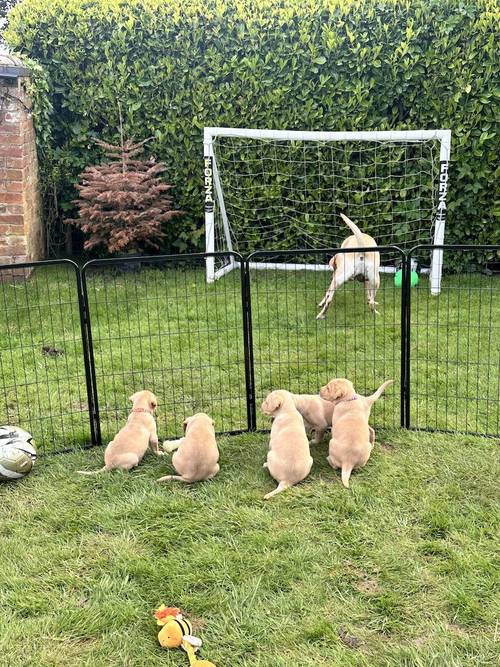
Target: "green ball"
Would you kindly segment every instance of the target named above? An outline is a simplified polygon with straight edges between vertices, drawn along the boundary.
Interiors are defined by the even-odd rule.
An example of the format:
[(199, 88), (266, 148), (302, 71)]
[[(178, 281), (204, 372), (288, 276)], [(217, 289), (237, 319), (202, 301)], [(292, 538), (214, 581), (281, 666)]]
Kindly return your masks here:
[[(395, 273), (394, 278), (394, 283), (396, 287), (401, 288), (402, 284), (402, 276), (403, 272), (401, 268)], [(416, 286), (419, 282), (419, 277), (416, 271), (411, 271), (410, 279), (410, 283), (412, 287)]]

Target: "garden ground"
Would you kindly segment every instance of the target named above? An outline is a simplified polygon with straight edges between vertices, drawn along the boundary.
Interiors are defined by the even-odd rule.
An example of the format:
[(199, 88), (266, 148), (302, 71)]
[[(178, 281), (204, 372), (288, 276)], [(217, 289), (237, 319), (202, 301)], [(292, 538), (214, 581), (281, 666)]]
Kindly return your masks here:
[(75, 474), (75, 469), (100, 467), (103, 453), (99, 448), (43, 458), (25, 481), (1, 485), (2, 520), (0, 527), (0, 664), (11, 667), (186, 665), (187, 657), (179, 651), (165, 652), (158, 646), (153, 613), (158, 604), (179, 605), (200, 622), (204, 657), (221, 667), (362, 666), (452, 667), (497, 665), (498, 651), (498, 443), (492, 440), (381, 429), (373, 455), (367, 467), (353, 475), (351, 490), (345, 490), (325, 459), (327, 442), (313, 448), (315, 463), (309, 479), (266, 503), (261, 497), (275, 485), (261, 465), (266, 456), (267, 438), (263, 433), (220, 437), (222, 471), (214, 481), (193, 486), (155, 484), (155, 479), (170, 468), (169, 461), (151, 456), (132, 474), (115, 473), (88, 479)]

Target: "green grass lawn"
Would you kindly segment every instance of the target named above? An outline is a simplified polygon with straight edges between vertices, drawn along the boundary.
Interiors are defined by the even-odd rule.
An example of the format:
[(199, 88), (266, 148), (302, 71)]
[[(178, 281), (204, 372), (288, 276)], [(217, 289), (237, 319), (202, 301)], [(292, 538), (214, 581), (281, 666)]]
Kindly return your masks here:
[[(214, 417), (218, 432), (246, 430), (247, 417), (240, 274), (236, 270), (210, 286), (205, 283), (204, 263), (188, 268), (147, 268), (134, 274), (108, 268), (88, 272), (88, 290), (103, 441), (108, 441), (127, 417), (129, 395), (141, 388), (151, 388), (159, 398), (158, 424), (161, 437), (178, 435), (185, 416), (204, 409)], [(325, 321), (316, 321), (317, 306), (331, 277), (323, 272), (251, 271), (254, 369), (258, 428), (268, 426), (257, 409), (267, 392), (278, 387), (298, 392), (314, 392), (333, 376), (349, 376), (360, 393), (371, 393), (384, 379), (395, 378), (396, 384), (373, 409), (374, 426), (397, 427), (400, 423), (401, 291), (395, 288), (391, 276), (384, 275), (378, 296), (380, 316), (373, 316), (367, 309), (362, 286), (352, 281), (338, 292)], [(0, 282), (0, 422), (19, 424), (32, 431), (40, 447), (47, 452), (90, 442), (79, 315), (74, 273), (65, 267), (37, 269), (28, 282)], [(467, 274), (444, 277), (441, 296), (431, 297), (426, 276), (412, 292), (411, 355), (411, 425), (417, 427), (494, 435), (500, 432), (500, 288), (499, 277)]]
[(101, 467), (102, 451), (96, 449), (43, 458), (25, 480), (0, 486), (0, 664), (10, 667), (108, 666), (187, 665), (187, 657), (179, 651), (165, 652), (158, 647), (153, 613), (158, 604), (179, 605), (202, 622), (203, 655), (220, 667), (349, 667), (452, 667), (497, 665), (499, 632), (498, 493), (497, 443), (492, 440), (379, 429), (378, 441), (367, 467), (353, 475), (350, 491), (343, 489), (338, 475), (325, 461), (327, 442), (313, 448), (314, 464), (311, 475), (302, 484), (267, 502), (261, 497), (275, 485), (263, 468), (268, 440), (262, 433), (220, 437), (222, 473), (213, 481), (192, 486), (154, 484), (154, 479), (170, 469), (170, 462), (149, 456), (136, 472), (87, 478), (74, 474), (74, 469)]

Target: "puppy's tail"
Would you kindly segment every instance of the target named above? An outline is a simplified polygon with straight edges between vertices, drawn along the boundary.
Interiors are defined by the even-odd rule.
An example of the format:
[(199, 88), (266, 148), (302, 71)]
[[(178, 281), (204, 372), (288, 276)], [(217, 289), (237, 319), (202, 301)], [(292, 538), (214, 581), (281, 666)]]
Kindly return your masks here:
[(365, 241), (363, 239), (362, 232), (358, 227), (352, 220), (342, 213), (340, 215), (345, 224), (350, 228), (356, 238), (358, 244), (361, 248), (365, 245)]
[(386, 388), (392, 384), (393, 384), (394, 380), (390, 379), (392, 380), (385, 381), (371, 396), (367, 397), (367, 399), (370, 403), (371, 406), (376, 400), (378, 400)]
[(345, 488), (349, 488), (349, 480), (351, 475), (352, 469), (352, 465), (351, 467), (347, 466), (348, 467), (342, 467), (341, 476), (342, 483)]
[(267, 500), (283, 491), (288, 488), (292, 487), (292, 483), (291, 483), (287, 481), (283, 481), (279, 482), (278, 487), (273, 491), (269, 493), (264, 496), (264, 499)]
[(76, 471), (76, 473), (89, 476), (91, 475), (95, 475), (99, 474), (108, 470), (106, 466), (102, 466), (104, 467), (100, 469), (95, 471), (82, 471), (80, 470)]

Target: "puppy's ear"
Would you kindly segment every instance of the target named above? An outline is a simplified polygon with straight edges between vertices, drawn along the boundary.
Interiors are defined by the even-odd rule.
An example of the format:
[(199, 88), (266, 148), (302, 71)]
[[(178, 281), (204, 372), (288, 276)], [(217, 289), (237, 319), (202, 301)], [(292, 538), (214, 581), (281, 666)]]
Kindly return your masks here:
[(211, 422), (213, 427), (215, 427), (215, 422), (212, 418)]
[(282, 406), (283, 402), (283, 400), (281, 396), (277, 395), (273, 395), (268, 397), (267, 402), (267, 408), (270, 413), (274, 413), (276, 411)]
[(186, 418), (183, 423), (183, 430), (185, 434), (187, 427), (187, 426), (189, 422), (189, 418)]
[(330, 401), (334, 401), (342, 398), (347, 392), (346, 388), (345, 383), (340, 380), (331, 380), (326, 386), (321, 389), (320, 394), (325, 399)]
[(329, 266), (333, 269), (337, 268), (336, 267), (336, 261), (337, 255), (334, 255), (329, 261)]
[(155, 410), (157, 406), (157, 401), (154, 397), (150, 402), (150, 406), (151, 410)]

